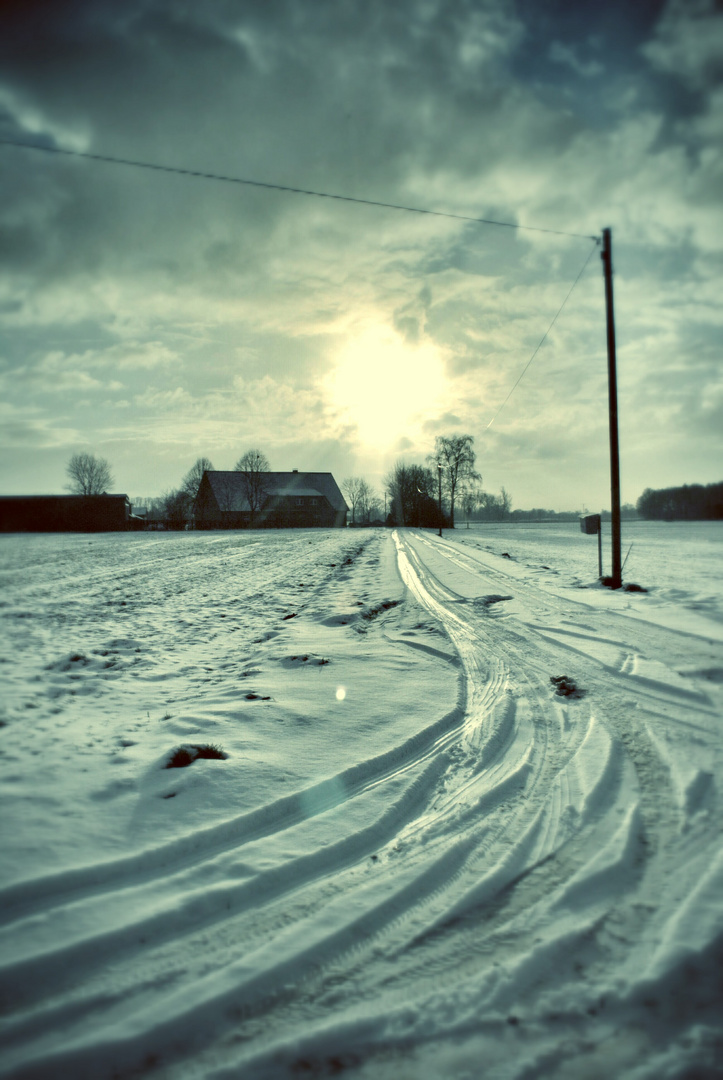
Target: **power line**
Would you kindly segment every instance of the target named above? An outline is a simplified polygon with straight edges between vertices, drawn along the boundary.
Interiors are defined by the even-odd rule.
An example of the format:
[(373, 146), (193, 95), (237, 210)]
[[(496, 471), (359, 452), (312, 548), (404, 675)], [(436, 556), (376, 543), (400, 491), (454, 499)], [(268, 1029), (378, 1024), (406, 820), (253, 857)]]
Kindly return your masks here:
[(362, 198), (283, 185), (262, 181), (141, 161), (79, 151), (74, 151), (53, 146), (45, 146), (4, 139), (0, 139), (0, 145), (32, 150), (111, 164), (120, 165), (180, 175), (192, 178), (249, 186), (288, 193), (328, 199), (412, 213), (439, 217), (475, 223), (576, 238), (597, 240), (599, 238), (567, 231), (522, 225), (515, 223), (409, 206)]
[(488, 431), (507, 403), (532, 363), (552, 329), (584, 272), (593, 254), (600, 242), (599, 238), (593, 236), (594, 244), (590, 250), (584, 263), (558, 310), (520, 375), (505, 399), (484, 430)]

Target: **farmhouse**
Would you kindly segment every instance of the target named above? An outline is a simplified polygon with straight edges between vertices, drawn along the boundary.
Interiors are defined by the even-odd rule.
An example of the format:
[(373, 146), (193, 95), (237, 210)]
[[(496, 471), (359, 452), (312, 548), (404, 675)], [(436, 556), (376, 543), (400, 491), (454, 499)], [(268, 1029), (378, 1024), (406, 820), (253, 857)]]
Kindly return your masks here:
[(201, 529), (255, 527), (342, 527), (346, 525), (347, 506), (333, 475), (328, 472), (270, 472), (252, 475), (259, 483), (257, 506), (253, 513), (249, 503), (246, 473), (234, 471), (214, 471), (204, 472), (195, 503), (195, 526)]
[(53, 532), (68, 531), (93, 532), (126, 530), (132, 527), (130, 502), (126, 494), (98, 495), (0, 496), (0, 532)]

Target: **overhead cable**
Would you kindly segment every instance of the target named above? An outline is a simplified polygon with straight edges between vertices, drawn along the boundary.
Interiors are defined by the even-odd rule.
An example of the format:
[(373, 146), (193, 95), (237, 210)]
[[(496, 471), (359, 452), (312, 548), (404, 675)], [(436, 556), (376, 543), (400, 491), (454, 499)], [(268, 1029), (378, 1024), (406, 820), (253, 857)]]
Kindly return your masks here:
[(548, 336), (582, 276), (593, 254), (600, 242), (599, 238), (593, 236), (594, 243), (589, 252), (583, 265), (558, 310), (520, 375), (504, 400), (484, 430), (488, 431), (502, 411), (529, 368)]
[(409, 206), (333, 193), (283, 185), (269, 182), (130, 159), (79, 151), (75, 151), (53, 146), (45, 146), (0, 138), (0, 145), (15, 147), (111, 164), (120, 165), (180, 175), (187, 177), (248, 186), (295, 194), (328, 199), (411, 213), (433, 216), (474, 223), (577, 238), (597, 240), (597, 237), (561, 230), (522, 225), (515, 223)]

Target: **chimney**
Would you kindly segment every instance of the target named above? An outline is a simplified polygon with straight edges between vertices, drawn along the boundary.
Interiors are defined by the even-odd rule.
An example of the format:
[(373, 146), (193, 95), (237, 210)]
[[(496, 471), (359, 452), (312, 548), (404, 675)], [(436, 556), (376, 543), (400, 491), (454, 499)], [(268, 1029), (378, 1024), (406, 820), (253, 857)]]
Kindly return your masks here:
[(292, 473), (298, 473), (298, 469), (294, 469), (293, 468)]

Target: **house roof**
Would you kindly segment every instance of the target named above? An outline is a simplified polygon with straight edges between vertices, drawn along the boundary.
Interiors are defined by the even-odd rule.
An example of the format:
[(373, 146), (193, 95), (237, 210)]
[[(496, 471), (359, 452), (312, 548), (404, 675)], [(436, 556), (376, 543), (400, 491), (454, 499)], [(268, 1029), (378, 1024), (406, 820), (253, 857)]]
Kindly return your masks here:
[[(303, 497), (326, 497), (334, 510), (344, 512), (348, 509), (341, 492), (331, 472), (269, 472), (264, 474), (264, 483), (268, 494)], [(218, 503), (233, 512), (249, 511), (243, 483), (243, 473), (236, 471), (226, 471), (215, 470), (204, 472)]]
[(322, 497), (322, 493), (318, 489), (312, 488), (300, 488), (278, 487), (273, 490), (275, 494), (287, 496)]

